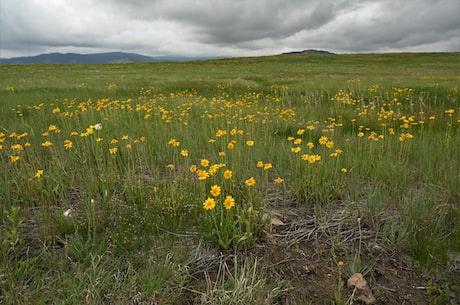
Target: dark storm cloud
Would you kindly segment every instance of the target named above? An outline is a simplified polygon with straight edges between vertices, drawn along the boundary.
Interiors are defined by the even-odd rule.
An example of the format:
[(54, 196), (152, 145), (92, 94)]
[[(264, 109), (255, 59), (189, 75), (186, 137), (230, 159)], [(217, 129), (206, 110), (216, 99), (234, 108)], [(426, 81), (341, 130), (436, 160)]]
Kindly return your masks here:
[(33, 53), (58, 51), (93, 52), (118, 50), (153, 55), (170, 54), (195, 55), (216, 55), (235, 56), (273, 54), (287, 51), (313, 48), (341, 52), (424, 51), (460, 51), (460, 0), (435, 1), (431, 0), (354, 0), (265, 0), (261, 1), (245, 0), (91, 0), (25, 0), (19, 1), (7, 0), (0, 3), (0, 46), (3, 57)]
[(232, 44), (267, 38), (276, 39), (290, 36), (304, 29), (315, 29), (334, 19), (334, 8), (332, 4), (325, 1), (292, 1), (287, 6), (285, 1), (267, 1), (264, 5), (257, 1), (228, 1), (229, 4), (216, 5), (211, 2), (197, 6), (193, 10), (177, 9), (169, 6), (164, 12), (167, 17), (176, 20), (180, 20), (187, 26), (194, 27), (204, 43)]
[[(358, 9), (336, 19), (335, 24), (331, 24), (330, 33), (336, 33), (342, 43), (342, 48), (347, 51), (353, 51), (358, 45), (361, 50), (366, 51), (393, 49), (402, 49), (421, 46), (439, 42), (446, 43), (446, 50), (460, 50), (460, 26), (459, 19), (451, 12), (460, 11), (460, 2), (454, 1), (443, 1), (442, 3), (434, 1), (403, 1), (399, 2), (383, 1)], [(349, 22), (354, 19), (353, 23)]]

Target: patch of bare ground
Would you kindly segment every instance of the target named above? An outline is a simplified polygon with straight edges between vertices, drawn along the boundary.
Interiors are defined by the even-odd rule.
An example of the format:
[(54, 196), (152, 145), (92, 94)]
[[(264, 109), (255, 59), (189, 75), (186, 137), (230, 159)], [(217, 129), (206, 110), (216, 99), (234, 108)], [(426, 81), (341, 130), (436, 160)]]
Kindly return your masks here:
[[(271, 212), (274, 220), (261, 248), (256, 253), (261, 257), (267, 270), (287, 281), (289, 288), (278, 304), (334, 304), (337, 294), (345, 304), (417, 304), (460, 304), (460, 287), (450, 287), (450, 291), (441, 303), (435, 298), (440, 291), (433, 287), (442, 287), (444, 283), (435, 273), (421, 271), (406, 254), (385, 244), (360, 213), (355, 203), (338, 202), (333, 205), (333, 210), (325, 211), (317, 207), (304, 208), (295, 205), (295, 199), (283, 198), (276, 207), (272, 205)], [(370, 289), (371, 299), (361, 298), (356, 287), (347, 287), (347, 280), (356, 272), (362, 273)], [(449, 276), (449, 282), (454, 284), (456, 279), (460, 279), (460, 269), (454, 268)]]
[[(401, 250), (384, 243), (379, 234), (372, 229), (373, 225), (367, 222), (356, 203), (338, 202), (326, 211), (324, 207), (308, 207), (297, 205), (293, 197), (277, 198), (276, 201), (270, 199), (269, 209), (272, 219), (270, 230), (251, 252), (237, 254), (242, 256), (249, 255), (257, 257), (265, 273), (284, 285), (275, 304), (286, 305), (309, 304), (386, 304), (391, 305), (460, 304), (460, 287), (451, 284), (460, 279), (460, 268), (454, 268), (448, 278), (443, 280), (434, 272), (428, 272), (416, 267), (415, 262)], [(223, 261), (227, 261), (231, 269), (233, 256), (216, 252), (202, 255), (199, 261), (208, 278), (204, 279), (202, 275), (197, 275), (196, 281), (212, 283)], [(362, 275), (368, 290), (366, 297), (354, 285), (347, 287), (347, 281), (355, 274)], [(189, 293), (195, 296), (189, 304), (209, 304), (199, 299), (199, 294)], [(450, 285), (448, 294), (441, 299), (440, 295), (448, 279)]]

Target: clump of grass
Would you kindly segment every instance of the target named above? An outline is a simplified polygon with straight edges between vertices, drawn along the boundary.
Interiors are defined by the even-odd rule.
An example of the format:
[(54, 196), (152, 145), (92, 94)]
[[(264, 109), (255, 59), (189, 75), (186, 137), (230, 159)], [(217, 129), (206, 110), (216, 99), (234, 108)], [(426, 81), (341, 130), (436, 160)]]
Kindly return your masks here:
[(270, 283), (264, 274), (257, 260), (246, 257), (242, 262), (238, 261), (241, 259), (234, 255), (232, 267), (230, 267), (226, 261), (221, 260), (219, 266), (215, 279), (211, 279), (210, 275), (206, 272), (206, 280), (207, 286), (206, 290), (201, 296), (201, 304), (274, 304), (283, 292), (282, 284), (278, 283)]

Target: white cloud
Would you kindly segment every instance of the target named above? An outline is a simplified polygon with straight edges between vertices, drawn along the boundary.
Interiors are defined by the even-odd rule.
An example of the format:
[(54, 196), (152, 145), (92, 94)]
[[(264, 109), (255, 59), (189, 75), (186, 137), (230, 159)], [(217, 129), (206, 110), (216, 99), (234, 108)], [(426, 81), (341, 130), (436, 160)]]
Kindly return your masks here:
[(265, 0), (261, 1), (245, 0), (97, 0), (5, 0), (0, 3), (0, 57), (32, 55), (44, 52), (82, 52), (121, 51), (141, 53), (146, 55), (231, 56), (262, 55), (314, 48), (340, 52), (425, 51), (460, 51), (460, 0), (433, 1), (429, 0), (290, 0)]

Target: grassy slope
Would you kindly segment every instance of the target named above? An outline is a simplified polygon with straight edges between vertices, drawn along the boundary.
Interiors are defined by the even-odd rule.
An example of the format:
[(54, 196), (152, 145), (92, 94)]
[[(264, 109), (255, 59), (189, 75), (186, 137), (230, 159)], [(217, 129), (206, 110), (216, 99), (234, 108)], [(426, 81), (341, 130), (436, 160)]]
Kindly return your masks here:
[[(58, 98), (75, 95), (79, 97), (97, 97), (97, 89), (109, 82), (113, 82), (126, 91), (127, 97), (143, 86), (154, 87), (160, 90), (194, 88), (205, 91), (213, 88), (215, 83), (230, 81), (240, 85), (259, 86), (266, 87), (272, 84), (287, 85), (299, 90), (328, 90), (346, 86), (348, 80), (360, 79), (363, 86), (374, 85), (420, 88), (435, 86), (447, 88), (458, 86), (458, 72), (460, 68), (460, 53), (437, 53), (431, 54), (399, 53), (397, 54), (337, 55), (293, 55), (228, 59), (182, 63), (160, 63), (109, 65), (102, 66), (94, 65), (40, 65), (18, 66), (0, 66), (2, 72), (0, 78), (2, 87), (12, 85), (18, 90), (17, 94), (26, 94), (31, 91), (40, 98), (40, 93), (51, 92)], [(14, 96), (5, 100), (14, 102)], [(85, 84), (84, 88), (78, 88), (78, 84)], [(25, 78), (28, 83), (21, 83)], [(36, 88), (40, 89), (37, 95)]]

